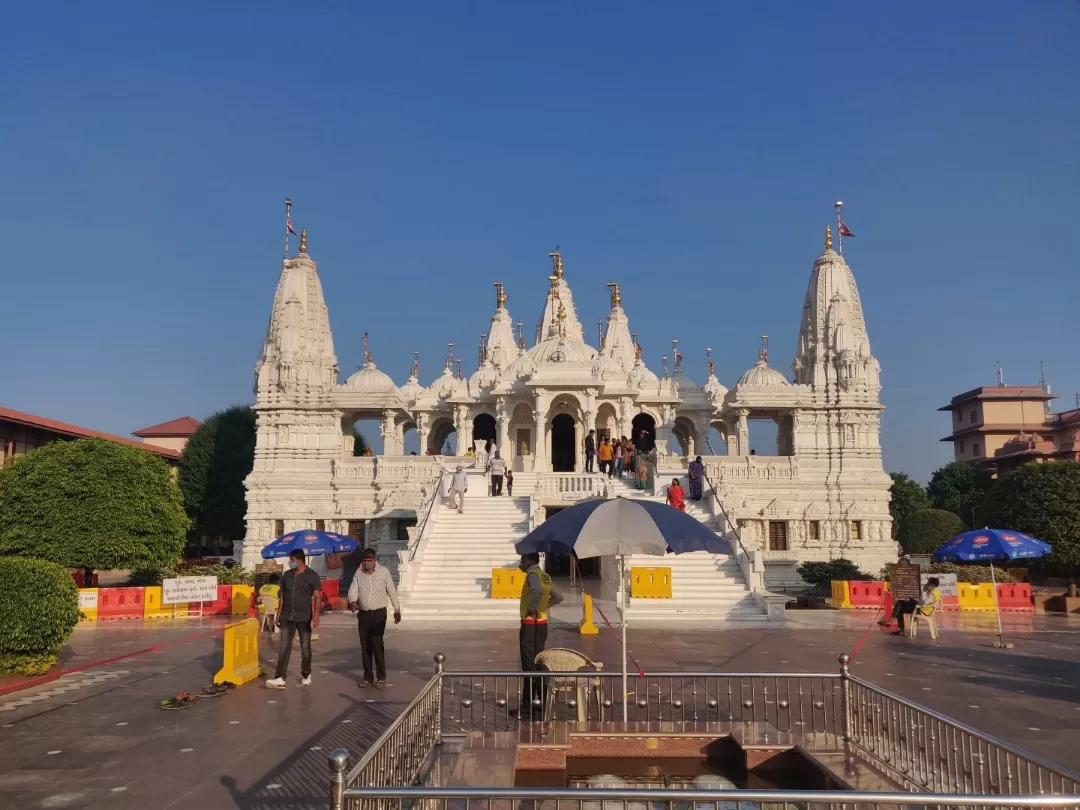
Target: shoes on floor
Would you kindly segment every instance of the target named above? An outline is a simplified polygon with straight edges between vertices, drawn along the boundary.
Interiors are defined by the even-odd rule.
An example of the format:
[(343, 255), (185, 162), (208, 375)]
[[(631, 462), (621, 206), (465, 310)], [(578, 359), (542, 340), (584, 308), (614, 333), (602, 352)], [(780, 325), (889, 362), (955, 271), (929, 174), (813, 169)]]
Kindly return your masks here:
[(273, 678), (267, 680), (265, 684), (267, 688), (278, 689), (284, 689), (288, 687), (284, 678)]
[(302, 677), (301, 681), (301, 685), (307, 686), (311, 686), (311, 674)]
[(357, 681), (357, 687), (361, 689), (365, 689), (372, 685), (371, 683), (365, 680)]
[(884, 627), (891, 627), (893, 623), (889, 620), (881, 620), (877, 622), (878, 625)]
[(377, 681), (376, 681), (374, 685), (376, 689), (381, 689), (385, 687), (385, 681), (381, 680)]

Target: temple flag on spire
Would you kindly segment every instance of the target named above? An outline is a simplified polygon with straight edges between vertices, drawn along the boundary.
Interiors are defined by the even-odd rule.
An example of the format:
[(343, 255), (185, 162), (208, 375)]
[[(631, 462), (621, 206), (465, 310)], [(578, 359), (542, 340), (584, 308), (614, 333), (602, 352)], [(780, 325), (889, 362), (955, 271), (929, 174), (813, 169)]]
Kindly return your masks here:
[(841, 237), (854, 238), (854, 234), (846, 225), (843, 221), (838, 221), (838, 231)]

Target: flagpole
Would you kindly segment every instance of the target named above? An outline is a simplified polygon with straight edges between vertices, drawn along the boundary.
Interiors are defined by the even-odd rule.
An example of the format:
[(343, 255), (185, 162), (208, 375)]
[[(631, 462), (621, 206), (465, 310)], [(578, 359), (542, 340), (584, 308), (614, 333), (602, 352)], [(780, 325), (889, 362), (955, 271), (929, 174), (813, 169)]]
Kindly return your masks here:
[(837, 200), (834, 205), (836, 215), (837, 227), (837, 243), (838, 253), (842, 256), (842, 242), (843, 234), (842, 236), (841, 210), (844, 202)]
[(288, 258), (289, 228), (291, 217), (291, 198), (285, 198), (286, 213), (286, 217), (284, 241), (284, 249), (283, 260)]

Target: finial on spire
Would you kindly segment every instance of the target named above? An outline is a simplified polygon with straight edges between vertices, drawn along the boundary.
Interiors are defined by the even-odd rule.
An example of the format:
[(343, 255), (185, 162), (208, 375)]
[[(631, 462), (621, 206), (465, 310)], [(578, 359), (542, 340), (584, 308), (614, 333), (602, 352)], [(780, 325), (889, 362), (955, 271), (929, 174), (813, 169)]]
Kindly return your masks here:
[(459, 381), (463, 379), (462, 364), (462, 360), (458, 359), (456, 362), (457, 366), (456, 371), (456, 376)]
[(633, 345), (638, 346), (639, 344), (638, 338), (638, 334), (635, 330), (635, 332), (633, 332), (631, 336)]
[(621, 297), (619, 285), (615, 282), (608, 282), (607, 286), (610, 292), (611, 306), (612, 310), (621, 305)]
[(598, 348), (602, 350), (604, 347), (604, 339), (603, 322), (602, 318), (597, 320), (598, 334), (598, 342), (599, 344)]
[(301, 230), (300, 236), (299, 253), (302, 254), (307, 254), (307, 232), (306, 228)]
[(668, 359), (667, 355), (662, 357), (663, 369), (663, 378), (666, 379), (669, 377), (668, 368)]
[(557, 319), (561, 322), (565, 322), (567, 318), (566, 310), (564, 304), (560, 301), (557, 312)]
[(829, 251), (832, 250), (832, 238), (831, 229), (829, 225), (825, 225), (825, 251)]
[(487, 358), (487, 332), (481, 334), (479, 348), (479, 364), (483, 365)]
[(493, 282), (497, 292), (497, 309), (504, 308), (509, 296), (504, 294), (504, 284), (500, 281)]
[(526, 345), (525, 339), (523, 333), (523, 321), (518, 320), (517, 324), (517, 328), (518, 332), (517, 340), (519, 348), (524, 349)]
[(454, 342), (451, 340), (448, 344), (448, 356), (445, 364), (445, 368), (452, 370), (454, 362), (453, 347), (454, 349)]
[(554, 250), (548, 255), (552, 260), (554, 278), (558, 279), (562, 279), (564, 274), (562, 257), (558, 246), (556, 246)]
[(761, 335), (762, 345), (759, 351), (759, 359), (767, 365), (768, 363), (768, 335)]
[(673, 373), (677, 375), (681, 372), (682, 357), (681, 353), (678, 349), (678, 339), (673, 337), (672, 341), (673, 355)]
[(368, 342), (369, 334), (366, 332), (362, 334), (363, 352), (365, 363), (369, 363), (373, 362), (371, 353), (369, 349)]
[(411, 377), (418, 377), (419, 373), (419, 351), (413, 351), (413, 356), (414, 360), (413, 364), (411, 368)]
[(711, 348), (706, 348), (706, 353), (708, 372), (709, 377), (715, 376), (715, 371), (711, 353)]

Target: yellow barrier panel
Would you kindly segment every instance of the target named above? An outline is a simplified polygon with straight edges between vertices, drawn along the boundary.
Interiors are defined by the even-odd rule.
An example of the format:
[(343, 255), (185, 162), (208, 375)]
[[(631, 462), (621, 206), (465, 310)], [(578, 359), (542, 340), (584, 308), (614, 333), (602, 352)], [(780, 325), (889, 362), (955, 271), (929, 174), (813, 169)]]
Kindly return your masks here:
[(98, 617), (98, 588), (87, 588), (85, 589), (79, 589), (79, 609), (83, 615), (80, 617), (80, 621), (96, 621)]
[(670, 567), (631, 567), (631, 579), (630, 594), (632, 598), (672, 598), (671, 571)]
[(993, 587), (989, 582), (977, 585), (968, 583), (957, 583), (958, 601), (961, 610), (970, 611), (993, 611), (996, 605)]
[(491, 599), (519, 599), (521, 594), (524, 581), (524, 574), (520, 569), (498, 568), (492, 568)]
[(262, 670), (258, 658), (258, 647), (259, 625), (258, 620), (251, 618), (226, 625), (224, 633), (223, 656), (223, 666), (214, 677), (214, 683), (230, 682), (237, 685), (241, 685), (258, 677)]
[(848, 581), (834, 581), (831, 582), (831, 596), (829, 602), (833, 607), (843, 609), (852, 607), (850, 600), (849, 585)]
[(589, 593), (583, 593), (583, 616), (579, 626), (579, 634), (584, 635), (589, 635), (598, 634), (599, 630), (594, 623), (593, 618), (593, 598)]
[(253, 586), (243, 585), (232, 585), (231, 608), (231, 616), (246, 616), (249, 610), (251, 597), (254, 591)]
[(188, 615), (188, 603), (168, 604), (162, 604), (162, 586), (146, 586), (144, 590), (144, 619), (184, 617)]

